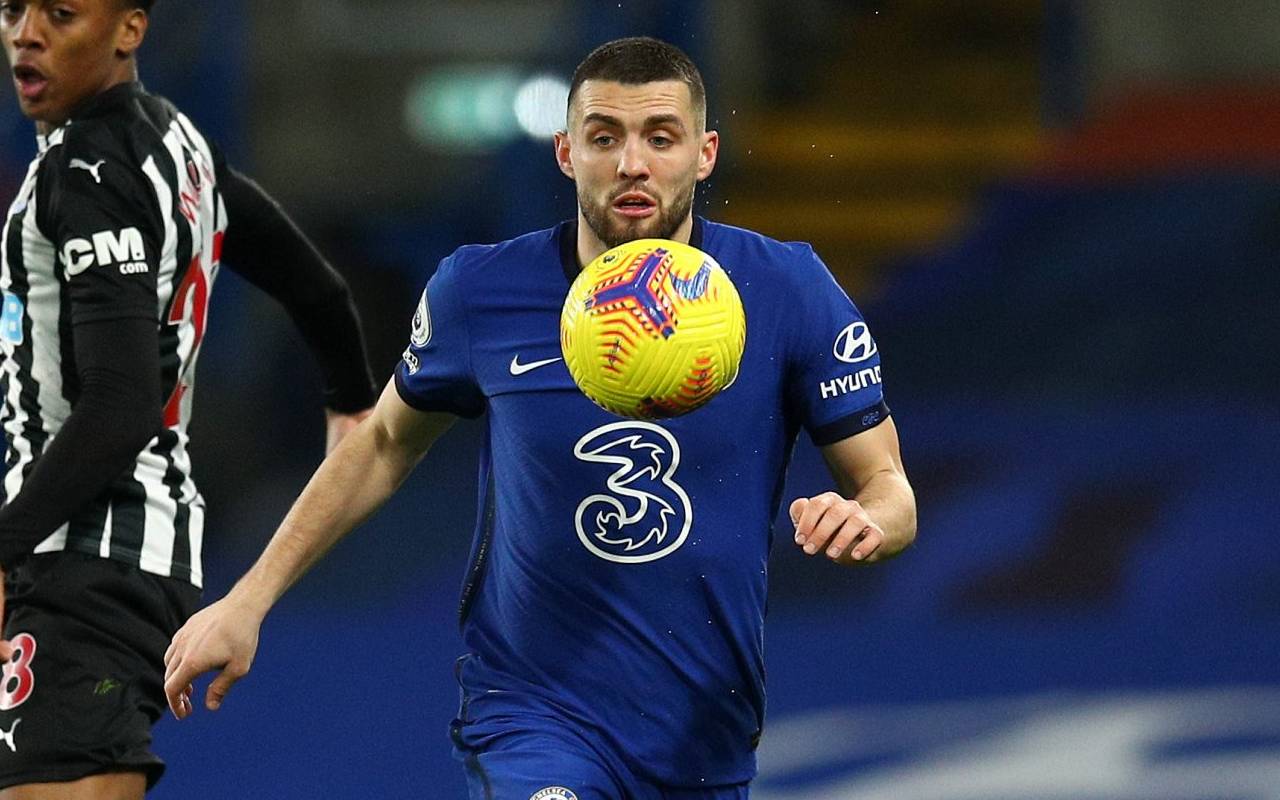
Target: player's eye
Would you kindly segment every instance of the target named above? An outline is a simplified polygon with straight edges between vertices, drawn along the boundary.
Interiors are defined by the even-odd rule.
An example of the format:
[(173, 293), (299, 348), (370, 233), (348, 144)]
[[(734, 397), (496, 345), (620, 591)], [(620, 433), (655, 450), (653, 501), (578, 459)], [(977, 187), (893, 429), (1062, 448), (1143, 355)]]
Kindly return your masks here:
[(595, 136), (592, 140), (593, 144), (599, 147), (607, 147), (611, 145), (616, 141), (614, 137), (604, 134)]
[(51, 12), (51, 15), (55, 21), (62, 22), (70, 21), (75, 15), (74, 10), (62, 6), (54, 8)]
[(655, 135), (650, 137), (650, 143), (661, 149), (671, 146), (674, 142), (670, 137), (663, 135)]

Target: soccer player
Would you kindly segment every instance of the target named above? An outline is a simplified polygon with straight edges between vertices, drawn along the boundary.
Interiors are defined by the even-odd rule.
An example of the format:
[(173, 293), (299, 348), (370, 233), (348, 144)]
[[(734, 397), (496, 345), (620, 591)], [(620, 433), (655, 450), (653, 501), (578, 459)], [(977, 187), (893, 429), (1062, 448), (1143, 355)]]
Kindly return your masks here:
[(195, 361), (207, 326), (209, 291), (223, 260), (285, 304), (324, 369), (330, 444), (353, 428), (377, 399), (348, 287), (266, 195), (228, 165), (188, 118), (138, 84), (135, 55), (145, 36), (152, 2), (141, 0), (6, 0), (0, 3), (0, 32), (22, 112), (37, 126), (39, 151), (4, 219), (1, 253), (0, 382), (7, 447), (0, 524), (0, 562), (6, 575), (0, 694), (0, 798), (140, 798), (165, 767), (150, 749), (150, 727), (164, 710), (162, 657), (172, 635), (199, 603), (204, 503), (192, 480), (188, 443)]
[[(789, 507), (798, 547), (841, 565), (874, 564), (899, 552), (915, 538), (915, 502), (901, 462), (894, 423), (883, 400), (877, 348), (861, 315), (808, 244), (785, 244), (691, 214), (696, 183), (712, 174), (720, 139), (706, 128), (706, 100), (700, 73), (681, 50), (653, 39), (631, 38), (604, 44), (579, 64), (571, 83), (567, 125), (554, 144), (559, 167), (577, 184), (578, 218), (497, 245), (462, 247), (442, 262), (421, 296), (402, 363), (368, 419), (320, 467), (256, 564), (223, 599), (196, 614), (175, 637), (167, 655), (166, 694), (177, 717), (190, 715), (193, 677), (218, 668), (204, 701), (213, 710), (250, 667), (262, 619), (281, 594), (339, 538), (370, 515), (398, 487), (453, 416), (487, 416), (480, 519), (463, 593), (462, 626), (467, 652), (458, 669), (463, 701), (451, 733), (474, 799), (746, 798), (764, 713), (763, 628), (770, 533), (792, 447), (802, 426), (821, 447), (841, 490), (795, 499)], [(657, 423), (617, 419), (578, 392), (559, 356), (558, 319), (567, 288), (579, 269), (607, 248), (639, 237), (671, 237), (707, 251), (730, 273), (742, 297), (749, 329), (738, 381), (697, 412)], [(852, 679), (847, 663), (814, 666), (834, 688)]]

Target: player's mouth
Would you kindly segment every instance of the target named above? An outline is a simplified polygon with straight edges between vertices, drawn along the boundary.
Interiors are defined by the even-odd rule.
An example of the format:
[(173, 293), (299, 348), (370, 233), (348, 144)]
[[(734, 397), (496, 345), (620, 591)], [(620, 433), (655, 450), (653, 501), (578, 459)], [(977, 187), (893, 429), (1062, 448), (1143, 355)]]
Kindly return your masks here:
[(656, 213), (657, 203), (652, 197), (640, 192), (628, 192), (614, 199), (612, 207), (618, 213), (629, 218), (644, 218)]
[(28, 64), (18, 64), (13, 67), (13, 72), (18, 93), (24, 100), (33, 101), (39, 100), (46, 90), (49, 84), (48, 78), (38, 69)]

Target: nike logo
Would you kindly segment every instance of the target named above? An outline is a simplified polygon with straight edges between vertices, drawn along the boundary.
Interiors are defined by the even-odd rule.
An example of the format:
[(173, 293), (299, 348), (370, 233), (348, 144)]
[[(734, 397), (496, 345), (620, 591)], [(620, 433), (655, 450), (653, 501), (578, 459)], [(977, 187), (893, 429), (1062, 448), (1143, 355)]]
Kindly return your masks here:
[(96, 183), (101, 184), (101, 178), (99, 172), (102, 165), (105, 164), (105, 160), (100, 160), (93, 164), (77, 158), (72, 158), (69, 163), (69, 168), (79, 168), (89, 171), (93, 177)]
[(509, 368), (511, 375), (518, 376), (533, 370), (562, 360), (558, 357), (525, 363), (520, 363), (518, 354), (512, 358)]

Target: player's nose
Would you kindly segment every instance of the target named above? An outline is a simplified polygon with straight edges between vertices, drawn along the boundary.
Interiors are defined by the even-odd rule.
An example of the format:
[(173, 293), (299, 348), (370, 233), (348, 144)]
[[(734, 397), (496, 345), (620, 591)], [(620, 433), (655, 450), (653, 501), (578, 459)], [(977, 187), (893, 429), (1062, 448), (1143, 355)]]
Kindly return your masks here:
[(633, 138), (629, 138), (620, 150), (617, 171), (619, 177), (631, 179), (643, 179), (649, 176), (648, 161), (641, 142)]
[(45, 42), (44, 33), (39, 22), (39, 15), (29, 8), (25, 8), (18, 14), (16, 19), (4, 19), (4, 26), (6, 33), (6, 37), (15, 49), (41, 48)]

